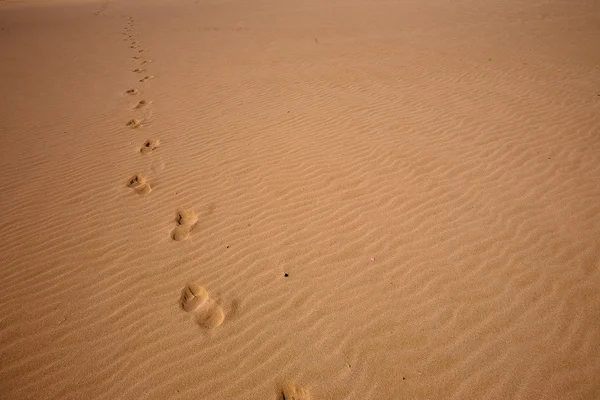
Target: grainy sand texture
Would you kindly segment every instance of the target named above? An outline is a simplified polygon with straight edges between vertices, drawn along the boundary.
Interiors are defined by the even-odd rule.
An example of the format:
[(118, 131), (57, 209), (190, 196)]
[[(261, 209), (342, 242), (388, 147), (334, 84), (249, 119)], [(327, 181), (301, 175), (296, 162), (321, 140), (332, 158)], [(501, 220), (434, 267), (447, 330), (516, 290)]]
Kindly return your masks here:
[(0, 0), (0, 399), (132, 399), (275, 400), (600, 399), (600, 3), (592, 0), (80, 0)]

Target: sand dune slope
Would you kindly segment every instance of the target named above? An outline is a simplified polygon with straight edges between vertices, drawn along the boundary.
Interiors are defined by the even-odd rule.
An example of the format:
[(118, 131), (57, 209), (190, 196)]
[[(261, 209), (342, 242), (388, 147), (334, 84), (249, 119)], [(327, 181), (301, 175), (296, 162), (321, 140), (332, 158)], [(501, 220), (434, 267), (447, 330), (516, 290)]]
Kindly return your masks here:
[(10, 399), (311, 399), (600, 399), (600, 57), (596, 2), (390, 1), (117, 1), (60, 3), (3, 1), (0, 9), (0, 397)]

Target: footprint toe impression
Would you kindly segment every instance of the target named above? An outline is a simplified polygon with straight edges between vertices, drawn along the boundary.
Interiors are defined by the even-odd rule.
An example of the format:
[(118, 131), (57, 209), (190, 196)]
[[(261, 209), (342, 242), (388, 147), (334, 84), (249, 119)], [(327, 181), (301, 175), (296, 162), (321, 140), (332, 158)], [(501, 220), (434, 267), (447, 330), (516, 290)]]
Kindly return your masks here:
[(134, 188), (138, 187), (141, 185), (146, 183), (146, 178), (141, 175), (137, 174), (133, 176), (132, 176), (129, 181), (128, 186)]
[(151, 187), (146, 181), (145, 177), (142, 176), (138, 174), (136, 174), (129, 179), (128, 183), (128, 187), (129, 187), (136, 191), (136, 193), (143, 195), (145, 195), (151, 192)]
[(199, 324), (203, 327), (210, 329), (216, 328), (224, 322), (225, 314), (221, 306), (211, 299), (206, 289), (198, 283), (190, 283), (185, 289), (182, 295), (181, 302), (182, 308), (187, 312), (192, 312), (196, 313), (196, 317)]
[(185, 290), (181, 300), (181, 305), (185, 311), (190, 312), (197, 310), (201, 306), (205, 304), (209, 297), (207, 290), (202, 286), (197, 283), (190, 283)]
[(301, 387), (294, 385), (290, 383), (285, 383), (282, 389), (281, 400), (310, 400), (311, 398), (309, 392), (305, 389)]
[(146, 154), (151, 152), (157, 148), (158, 148), (160, 144), (160, 140), (154, 139), (150, 139), (145, 142), (144, 143), (140, 150), (140, 152)]
[(198, 220), (197, 214), (192, 210), (180, 210), (178, 213), (177, 219), (177, 223), (182, 226), (192, 226), (196, 224)]

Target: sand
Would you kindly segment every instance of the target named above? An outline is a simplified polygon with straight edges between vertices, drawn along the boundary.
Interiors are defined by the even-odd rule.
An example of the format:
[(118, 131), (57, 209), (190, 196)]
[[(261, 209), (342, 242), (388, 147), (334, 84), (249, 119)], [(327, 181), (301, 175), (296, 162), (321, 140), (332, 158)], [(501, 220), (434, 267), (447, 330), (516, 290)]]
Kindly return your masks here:
[(116, 0), (97, 2), (2, 0), (0, 8), (0, 399), (329, 399), (599, 399), (600, 392), (600, 6), (595, 1), (426, 1)]

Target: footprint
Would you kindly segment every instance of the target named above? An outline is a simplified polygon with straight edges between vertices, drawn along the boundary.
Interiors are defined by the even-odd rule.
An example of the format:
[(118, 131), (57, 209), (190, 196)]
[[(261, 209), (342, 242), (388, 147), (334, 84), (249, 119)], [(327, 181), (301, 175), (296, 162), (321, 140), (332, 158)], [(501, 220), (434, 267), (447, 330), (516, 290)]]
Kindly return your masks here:
[(181, 307), (187, 312), (195, 312), (199, 324), (205, 328), (212, 329), (222, 325), (225, 318), (225, 314), (221, 306), (211, 299), (206, 289), (198, 283), (190, 283), (184, 290), (181, 299)]
[(133, 70), (133, 72), (140, 73), (147, 71), (144, 69), (137, 68)]
[(279, 400), (310, 400), (311, 398), (309, 391), (301, 387), (297, 386), (290, 383), (285, 383), (281, 390), (281, 396)]
[(151, 187), (147, 182), (145, 178), (139, 174), (136, 174), (129, 179), (128, 184), (127, 186), (135, 190), (136, 192), (137, 193), (141, 195), (145, 195), (151, 192)]
[(180, 210), (177, 214), (176, 223), (177, 221), (178, 226), (172, 231), (171, 236), (175, 241), (183, 241), (188, 239), (192, 231), (195, 227), (198, 220), (197, 214), (192, 210)]
[(196, 224), (198, 220), (197, 213), (192, 210), (180, 210), (177, 214), (177, 223), (182, 226), (192, 226)]
[(185, 311), (190, 312), (194, 311), (206, 302), (209, 298), (207, 290), (202, 286), (197, 283), (190, 283), (186, 288), (182, 296), (181, 303), (182, 306)]
[(132, 95), (136, 95), (140, 93), (135, 89), (129, 89), (125, 91), (127, 92), (125, 93)]
[(138, 102), (138, 104), (134, 107), (138, 109), (143, 107), (151, 103), (151, 101), (146, 100), (142, 100)]
[(139, 80), (139, 82), (145, 82), (147, 80), (155, 78), (152, 76), (145, 76), (145, 77)]
[(142, 123), (139, 119), (134, 119), (136, 118), (129, 120), (126, 125), (132, 128), (133, 129), (141, 127)]
[(145, 60), (141, 62), (142, 65), (147, 63), (151, 63), (153, 61), (151, 60)]
[(154, 139), (150, 139), (145, 142), (144, 143), (140, 150), (140, 152), (146, 154), (151, 152), (157, 148), (160, 144), (160, 140)]
[(136, 59), (141, 59), (141, 56), (134, 56), (131, 58)]

